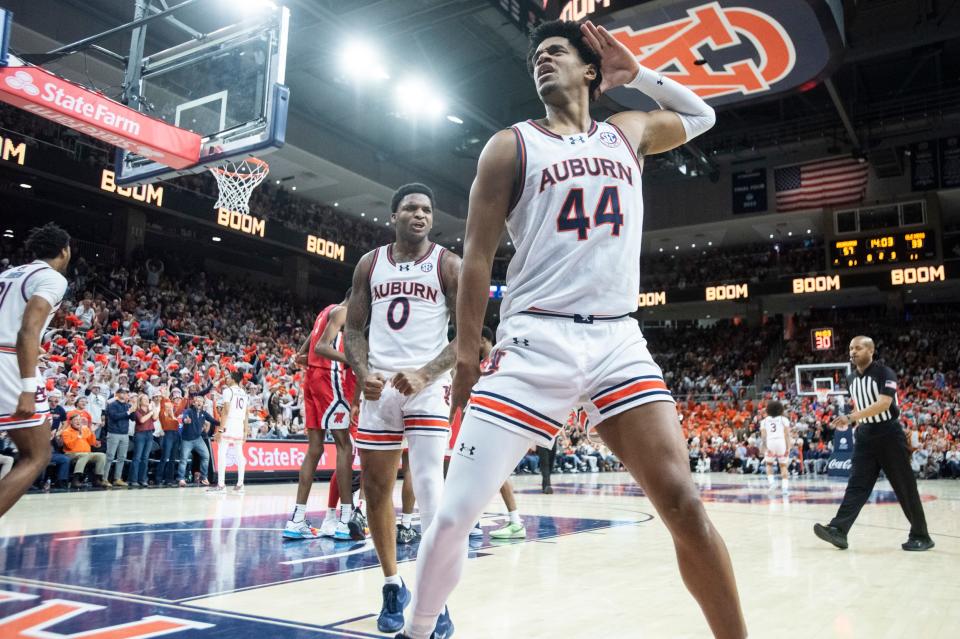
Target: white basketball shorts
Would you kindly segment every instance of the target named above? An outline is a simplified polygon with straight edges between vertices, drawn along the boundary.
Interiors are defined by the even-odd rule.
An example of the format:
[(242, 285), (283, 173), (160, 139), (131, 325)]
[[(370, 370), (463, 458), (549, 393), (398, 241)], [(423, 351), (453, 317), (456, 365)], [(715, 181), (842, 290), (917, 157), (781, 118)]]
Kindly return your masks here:
[(615, 415), (650, 402), (674, 401), (663, 379), (662, 372), (648, 351), (645, 340), (635, 320), (629, 317), (611, 321), (596, 320), (592, 323), (576, 323), (571, 319), (534, 316), (520, 313), (509, 318), (498, 327), (498, 340), (479, 381), (473, 390), (468, 408), (476, 417), (528, 436), (541, 446), (551, 447), (572, 409), (581, 406), (586, 410), (591, 428)]
[(768, 441), (766, 447), (766, 452), (765, 459), (771, 462), (775, 460), (780, 461), (787, 461), (787, 450), (785, 441), (781, 440), (779, 441)]
[(359, 423), (356, 439), (356, 448), (376, 450), (401, 450), (404, 446), (404, 437), (422, 436), (449, 437), (450, 386), (451, 382), (450, 374), (446, 373), (415, 395), (405, 396), (395, 389), (390, 382), (395, 372), (370, 370), (371, 374), (378, 372), (387, 380), (379, 399), (375, 401), (361, 400)]
[(0, 347), (0, 430), (7, 430), (41, 425), (49, 418), (50, 411), (45, 388), (42, 384), (43, 379), (38, 369), (34, 376), (41, 381), (41, 386), (38, 388), (34, 415), (25, 419), (14, 419), (13, 414), (16, 410), (21, 392), (21, 377), (17, 360), (16, 349), (12, 347)]

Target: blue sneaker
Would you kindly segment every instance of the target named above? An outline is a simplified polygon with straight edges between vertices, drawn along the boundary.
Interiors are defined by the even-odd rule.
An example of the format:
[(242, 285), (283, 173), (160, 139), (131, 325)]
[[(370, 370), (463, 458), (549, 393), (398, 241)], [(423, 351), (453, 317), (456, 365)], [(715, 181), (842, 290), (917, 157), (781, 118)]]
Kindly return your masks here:
[(401, 585), (385, 584), (382, 589), (383, 605), (377, 620), (378, 630), (383, 633), (394, 633), (402, 631), (404, 624), (403, 610), (409, 605), (412, 597), (410, 592), (401, 581)]
[(454, 626), (450, 617), (448, 608), (445, 606), (443, 613), (438, 617), (431, 639), (448, 639), (454, 635)]

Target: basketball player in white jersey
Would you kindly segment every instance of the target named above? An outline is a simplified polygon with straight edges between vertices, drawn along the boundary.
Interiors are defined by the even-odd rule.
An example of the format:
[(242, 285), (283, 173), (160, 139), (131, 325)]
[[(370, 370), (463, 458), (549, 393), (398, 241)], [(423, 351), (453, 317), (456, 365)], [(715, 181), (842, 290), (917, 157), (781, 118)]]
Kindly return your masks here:
[(30, 263), (4, 271), (0, 276), (0, 426), (14, 442), (20, 454), (13, 468), (0, 482), (0, 516), (9, 510), (46, 468), (51, 456), (49, 417), (50, 410), (38, 366), (41, 338), (53, 315), (59, 307), (68, 284), (64, 276), (71, 258), (70, 235), (54, 224), (50, 223), (42, 227), (32, 229), (26, 242), (26, 249), (38, 259)]
[(243, 447), (248, 432), (248, 418), (249, 398), (246, 392), (239, 383), (243, 378), (243, 373), (237, 369), (228, 375), (221, 399), (222, 404), (220, 424), (214, 439), (218, 444), (217, 464), (218, 484), (207, 489), (207, 493), (221, 494), (225, 492), (225, 479), (229, 448), (234, 450), (238, 471), (237, 483), (232, 491), (236, 494), (244, 494), (245, 459)]
[(781, 488), (785, 494), (789, 489), (789, 474), (788, 470), (789, 462), (788, 452), (793, 443), (790, 431), (791, 424), (789, 419), (783, 415), (783, 406), (779, 401), (773, 400), (768, 403), (766, 408), (767, 416), (761, 420), (760, 428), (762, 441), (761, 446), (761, 456), (765, 462), (767, 480), (771, 490), (774, 485), (773, 465), (779, 462), (781, 474)]
[[(449, 370), (454, 362), (456, 341), (447, 343), (448, 321), (455, 308), (460, 258), (428, 240), (432, 226), (434, 198), (431, 189), (421, 184), (407, 184), (393, 194), (391, 207), (397, 240), (368, 253), (358, 262), (353, 279), (353, 293), (348, 305), (345, 354), (362, 390), (360, 418), (356, 441), (360, 456), (369, 527), (385, 578), (382, 609), (376, 624), (381, 632), (397, 632), (403, 627), (403, 610), (410, 600), (410, 592), (397, 574), (394, 507), (392, 497), (404, 439), (408, 442), (410, 472), (420, 509), (421, 531), (428, 531), (438, 507), (443, 484), (443, 459), (449, 436)], [(446, 614), (435, 621), (441, 633), (451, 631)], [(365, 331), (369, 319), (369, 339)]]
[[(457, 309), (457, 358), (452, 398), (455, 409), (469, 400), (437, 516), (421, 542), (413, 607), (401, 638), (426, 639), (462, 573), (468, 533), (475, 520), (533, 442), (550, 448), (570, 409), (583, 404), (593, 427), (642, 487), (672, 535), (683, 580), (700, 605), (715, 636), (738, 639), (747, 635), (731, 563), (724, 543), (706, 515), (691, 475), (673, 399), (635, 321), (628, 316), (637, 309), (643, 204), (640, 186), (643, 157), (673, 149), (712, 127), (714, 111), (692, 91), (651, 69), (642, 68), (627, 48), (592, 23), (544, 22), (533, 34), (527, 62), (547, 114), (495, 134), (482, 153), (471, 191)], [(482, 375), (476, 356), (488, 296), (491, 267), (505, 224), (516, 249), (507, 272), (508, 292), (503, 303), (493, 366)], [(589, 100), (616, 86), (639, 90), (660, 104), (661, 110), (621, 112), (601, 124), (590, 119)]]

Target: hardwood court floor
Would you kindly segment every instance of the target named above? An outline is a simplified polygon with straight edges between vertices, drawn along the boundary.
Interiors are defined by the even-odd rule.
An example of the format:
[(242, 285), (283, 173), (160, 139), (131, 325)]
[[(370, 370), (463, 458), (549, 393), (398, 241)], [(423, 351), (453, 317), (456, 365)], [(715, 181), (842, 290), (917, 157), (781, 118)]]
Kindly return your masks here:
[[(382, 581), (370, 544), (327, 540), (281, 542), (280, 529), (293, 503), (294, 484), (249, 485), (245, 496), (208, 497), (196, 489), (150, 489), (27, 496), (0, 523), (0, 638), (33, 636), (42, 626), (52, 638), (97, 629), (96, 639), (148, 636), (258, 638), (383, 637), (374, 628)], [(830, 519), (845, 485), (825, 480), (792, 480), (789, 496), (768, 492), (765, 479), (716, 474), (696, 477), (707, 508), (732, 553), (751, 637), (919, 638), (958, 637), (960, 621), (960, 481), (925, 481), (919, 486), (936, 549), (926, 553), (903, 553), (908, 526), (886, 483), (881, 483), (851, 534), (849, 551), (837, 550), (812, 536), (812, 524)], [(449, 602), (458, 638), (522, 637), (708, 637), (706, 625), (680, 579), (669, 536), (648, 501), (625, 474), (555, 474), (553, 496), (540, 494), (538, 477), (514, 477), (519, 506), (529, 529), (527, 541), (495, 544), (487, 536), (473, 544), (463, 581)], [(502, 524), (504, 508), (497, 497), (482, 522), (487, 533)], [(319, 525), (327, 484), (317, 484), (311, 502), (314, 523)], [(403, 548), (401, 574), (409, 584), (414, 580), (413, 548)]]

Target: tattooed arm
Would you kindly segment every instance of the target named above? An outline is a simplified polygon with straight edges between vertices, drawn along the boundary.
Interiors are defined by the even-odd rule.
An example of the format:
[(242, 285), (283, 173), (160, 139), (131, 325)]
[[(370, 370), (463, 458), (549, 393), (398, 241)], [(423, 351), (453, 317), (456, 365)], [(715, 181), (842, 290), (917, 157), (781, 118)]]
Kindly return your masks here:
[(371, 297), (369, 278), (375, 252), (370, 252), (363, 256), (356, 266), (353, 277), (353, 291), (348, 303), (345, 330), (345, 356), (357, 379), (357, 386), (362, 389), (364, 398), (371, 401), (378, 400), (385, 382), (383, 376), (378, 373), (370, 375), (368, 366), (369, 344), (366, 329), (370, 317)]
[[(455, 337), (435, 358), (418, 370), (398, 373), (391, 381), (395, 388), (405, 395), (412, 395), (417, 393), (434, 381), (445, 372), (451, 369), (456, 361), (457, 349), (457, 338)], [(451, 320), (456, 325), (455, 318), (458, 284), (461, 261), (460, 257), (450, 252), (444, 252), (441, 264), (439, 266), (444, 286), (445, 301)]]

